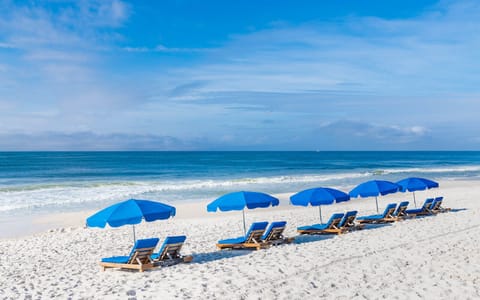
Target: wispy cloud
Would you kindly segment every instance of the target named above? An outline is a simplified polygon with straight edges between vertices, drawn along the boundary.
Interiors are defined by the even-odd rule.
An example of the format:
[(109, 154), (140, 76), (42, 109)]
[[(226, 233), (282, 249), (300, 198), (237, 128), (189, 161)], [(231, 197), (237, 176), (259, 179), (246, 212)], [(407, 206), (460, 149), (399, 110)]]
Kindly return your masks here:
[(162, 45), (158, 45), (152, 48), (146, 47), (133, 47), (127, 46), (122, 48), (127, 52), (140, 53), (152, 52), (163, 53), (187, 53), (204, 52), (208, 52), (213, 51), (213, 49), (203, 48), (187, 48), (169, 47)]
[[(448, 2), (432, 9), (416, 19), (398, 20), (389, 20), (367, 17), (353, 17), (342, 23), (307, 23), (302, 25), (275, 27), (245, 35), (234, 35), (220, 53), (215, 53), (216, 60), (204, 65), (179, 72), (188, 73), (187, 78), (197, 80), (206, 79), (210, 81), (210, 91), (249, 91), (272, 92), (295, 92), (316, 89), (343, 91), (364, 91), (377, 94), (390, 95), (419, 95), (461, 91), (470, 88), (475, 80), (468, 71), (476, 68), (479, 55), (475, 50), (480, 41), (479, 37), (465, 34), (466, 29), (473, 33), (480, 28), (480, 22), (475, 19), (473, 11), (480, 12), (480, 6), (470, 1), (468, 5)], [(462, 53), (461, 57), (451, 53)]]
[[(151, 145), (162, 145), (163, 137), (174, 137), (176, 146), (209, 149), (245, 147), (280, 149), (314, 149), (331, 146), (330, 140), (341, 149), (411, 147), (428, 147), (428, 143), (439, 145), (447, 143), (442, 135), (465, 131), (463, 138), (474, 145), (476, 133), (479, 129), (477, 113), (480, 109), (480, 77), (474, 75), (480, 67), (480, 37), (475, 33), (480, 31), (480, 4), (475, 1), (442, 1), (411, 19), (385, 19), (367, 16), (349, 16), (330, 22), (310, 20), (301, 23), (275, 22), (269, 28), (241, 34), (232, 33), (227, 40), (215, 41), (215, 48), (195, 47), (194, 43), (180, 47), (167, 47), (175, 44), (168, 40), (151, 38), (146, 44), (134, 42), (123, 29), (135, 11), (135, 4), (117, 0), (101, 1), (62, 1), (55, 11), (41, 5), (36, 6), (5, 1), (0, 4), (0, 106), (9, 108), (8, 113), (0, 113), (0, 130), (5, 135), (13, 132), (39, 136), (77, 147), (60, 133), (50, 133), (61, 128), (65, 132), (86, 132), (90, 134), (71, 134), (79, 140), (99, 142), (104, 137), (109, 147), (131, 147), (120, 139), (135, 140)], [(18, 144), (28, 143), (28, 138), (11, 139)]]
[(15, 48), (14, 45), (6, 43), (1, 43), (0, 41), (0, 50), (1, 48), (6, 49), (11, 49)]
[(48, 150), (65, 151), (78, 150), (82, 151), (97, 150), (104, 150), (102, 151), (115, 150), (187, 150), (196, 149), (175, 137), (144, 134), (126, 134), (122, 133), (102, 134), (98, 134), (90, 132), (75, 132), (71, 133), (57, 132), (45, 132), (41, 134), (18, 134), (0, 135), (0, 148), (3, 150), (22, 150), (26, 151), (37, 150)]
[(322, 131), (336, 136), (368, 138), (368, 139), (375, 140), (393, 139), (393, 142), (398, 143), (404, 143), (409, 142), (413, 139), (417, 139), (422, 137), (430, 131), (426, 128), (421, 126), (416, 126), (404, 127), (396, 125), (391, 125), (377, 124), (358, 121), (346, 120), (338, 120), (340, 121), (330, 122), (321, 125), (317, 128)]

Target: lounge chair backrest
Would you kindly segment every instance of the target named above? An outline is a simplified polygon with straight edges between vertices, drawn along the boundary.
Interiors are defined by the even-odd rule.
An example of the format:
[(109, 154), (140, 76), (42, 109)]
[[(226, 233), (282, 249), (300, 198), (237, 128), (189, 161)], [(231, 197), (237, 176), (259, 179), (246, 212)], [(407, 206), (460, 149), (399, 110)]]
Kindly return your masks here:
[(383, 218), (385, 218), (392, 217), (397, 205), (395, 204), (397, 203), (391, 203), (387, 205), (383, 213)]
[(339, 228), (339, 225), (342, 220), (342, 219), (344, 216), (344, 214), (342, 213), (334, 213), (331, 217), (327, 223), (328, 228)]
[(268, 224), (268, 222), (253, 222), (251, 226), (246, 234), (245, 239), (246, 237), (246, 243), (250, 243), (255, 241), (257, 242), (261, 241), (261, 238)]
[(128, 264), (145, 264), (149, 262), (150, 258), (150, 256), (160, 240), (157, 238), (150, 238), (148, 239), (143, 239), (137, 240), (135, 244), (130, 253), (129, 257)]
[(405, 211), (408, 207), (409, 203), (408, 201), (404, 201), (400, 203), (397, 208), (393, 214), (393, 216), (403, 216), (405, 215)]
[(351, 227), (355, 226), (354, 222), (356, 218), (358, 212), (356, 211), (349, 211), (345, 213), (340, 223), (338, 224), (339, 228), (346, 227)]
[(436, 211), (440, 209), (443, 199), (443, 197), (437, 197), (439, 198), (435, 198), (431, 205), (429, 209), (433, 211)]
[(186, 236), (182, 235), (183, 236), (168, 236), (165, 240), (160, 249), (158, 258), (159, 260), (172, 259), (180, 257), (180, 251), (186, 239)]
[(269, 241), (278, 240), (283, 238), (283, 233), (285, 229), (287, 221), (278, 221), (276, 222), (272, 222), (269, 226), (268, 228), (263, 235), (262, 238), (265, 241)]
[(443, 197), (441, 196), (434, 199), (437, 201), (437, 204), (435, 208), (434, 209), (434, 210), (438, 210), (442, 209), (442, 207)]
[(429, 209), (431, 205), (434, 200), (434, 198), (427, 198), (424, 203), (422, 207), (423, 210), (425, 211)]

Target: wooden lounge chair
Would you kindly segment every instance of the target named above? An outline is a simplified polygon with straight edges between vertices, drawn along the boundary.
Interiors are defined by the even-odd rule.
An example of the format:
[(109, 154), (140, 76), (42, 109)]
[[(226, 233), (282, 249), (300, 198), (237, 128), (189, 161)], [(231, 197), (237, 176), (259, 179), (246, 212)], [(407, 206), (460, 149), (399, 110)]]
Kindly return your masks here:
[(439, 210), (442, 202), (442, 199), (439, 199), (435, 198), (431, 204), (427, 209), (429, 213), (429, 215), (435, 215), (441, 211)]
[(364, 224), (358, 224), (355, 222), (358, 211), (349, 211), (344, 214), (344, 215), (338, 226), (345, 231), (350, 231), (363, 229), (364, 228)]
[(395, 210), (397, 205), (394, 203), (390, 203), (392, 204), (388, 204), (383, 213), (384, 214), (373, 215), (358, 217), (357, 219), (359, 223), (368, 223), (372, 224), (389, 223), (394, 222), (398, 220), (398, 218), (393, 216), (392, 214), (393, 214)]
[(229, 239), (220, 240), (216, 245), (218, 249), (250, 249), (257, 250), (267, 248), (271, 245), (268, 243), (262, 242), (262, 236), (269, 222), (254, 222), (251, 226), (246, 235), (241, 237)]
[(406, 214), (410, 216), (412, 215), (415, 216), (423, 216), (430, 215), (432, 214), (429, 209), (431, 207), (434, 200), (433, 198), (427, 198), (421, 208), (406, 210), (405, 211)]
[(416, 216), (413, 214), (407, 214), (406, 211), (408, 207), (409, 203), (408, 201), (403, 201), (398, 205), (396, 209), (391, 216), (399, 218), (397, 219), (400, 220), (401, 220), (414, 217)]
[(334, 213), (326, 224), (314, 224), (314, 225), (298, 227), (296, 231), (300, 234), (340, 234), (346, 231), (345, 230), (340, 228), (339, 229), (339, 224), (344, 216), (344, 214), (342, 213)]
[(451, 211), (451, 208), (448, 208), (442, 207), (443, 199), (443, 197), (438, 197), (436, 198), (435, 198), (430, 209), (436, 213), (441, 213)]
[(273, 245), (277, 245), (285, 243), (290, 243), (294, 241), (294, 238), (288, 238), (283, 236), (283, 233), (285, 229), (287, 221), (280, 221), (278, 222), (272, 222), (261, 238), (263, 242), (269, 243), (269, 244)]
[(137, 240), (129, 255), (130, 256), (119, 256), (104, 258), (101, 259), (100, 265), (103, 271), (107, 268), (113, 268), (130, 269), (137, 270), (141, 272), (153, 268), (153, 263), (150, 257), (154, 249), (157, 245), (159, 240), (158, 238), (152, 238), (146, 239)]
[(187, 263), (193, 261), (193, 256), (190, 255), (186, 256), (181, 255), (180, 251), (187, 237), (183, 235), (181, 236), (168, 236), (165, 240), (160, 249), (158, 253), (154, 253), (150, 256), (154, 263), (154, 266), (169, 266), (183, 262)]

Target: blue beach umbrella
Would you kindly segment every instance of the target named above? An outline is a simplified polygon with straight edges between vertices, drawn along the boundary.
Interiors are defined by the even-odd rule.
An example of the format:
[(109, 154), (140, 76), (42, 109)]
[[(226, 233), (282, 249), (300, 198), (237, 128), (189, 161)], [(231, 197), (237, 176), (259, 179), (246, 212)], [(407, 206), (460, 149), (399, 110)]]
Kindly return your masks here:
[(223, 195), (207, 205), (207, 212), (216, 212), (217, 210), (224, 211), (242, 210), (243, 214), (243, 222), (244, 232), (246, 235), (245, 214), (245, 208), (250, 209), (261, 208), (265, 208), (271, 206), (278, 206), (280, 201), (276, 198), (264, 193), (256, 192), (243, 191), (239, 191)]
[(295, 194), (290, 197), (290, 201), (292, 205), (305, 206), (311, 205), (312, 206), (318, 206), (319, 208), (320, 222), (323, 223), (321, 209), (321, 205), (329, 205), (335, 203), (347, 201), (350, 199), (350, 196), (342, 191), (330, 188), (318, 187), (304, 190)]
[(350, 191), (349, 195), (352, 197), (369, 197), (374, 196), (376, 201), (376, 207), (377, 213), (379, 212), (378, 207), (378, 202), (377, 197), (381, 195), (385, 195), (399, 191), (399, 186), (393, 182), (381, 180), (372, 180), (360, 184)]
[(87, 218), (86, 222), (88, 227), (97, 227), (104, 228), (107, 224), (113, 227), (119, 227), (125, 225), (133, 225), (133, 233), (134, 241), (136, 240), (135, 235), (135, 224), (139, 224), (143, 220), (150, 222), (169, 218), (175, 216), (176, 212), (175, 207), (158, 202), (147, 200), (142, 200), (131, 199), (114, 204), (102, 210)]
[(400, 191), (403, 192), (410, 191), (408, 192), (413, 192), (413, 196), (415, 207), (416, 207), (415, 191), (430, 189), (439, 187), (439, 184), (437, 182), (424, 178), (413, 177), (409, 177), (399, 181), (396, 184), (400, 186)]

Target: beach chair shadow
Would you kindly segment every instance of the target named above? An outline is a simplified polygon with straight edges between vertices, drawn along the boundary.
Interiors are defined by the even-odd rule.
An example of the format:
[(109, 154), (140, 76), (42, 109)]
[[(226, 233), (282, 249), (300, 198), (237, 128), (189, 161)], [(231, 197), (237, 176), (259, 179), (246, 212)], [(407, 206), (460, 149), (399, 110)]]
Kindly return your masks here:
[(242, 249), (246, 251), (218, 251), (201, 253), (197, 253), (193, 254), (194, 258), (194, 260), (190, 263), (193, 264), (203, 264), (219, 260), (227, 259), (240, 256), (247, 255), (252, 252), (251, 249)]
[(299, 235), (295, 237), (294, 244), (302, 244), (307, 243), (320, 241), (330, 239), (336, 236), (334, 235)]
[(433, 213), (437, 214), (439, 213), (456, 212), (467, 210), (466, 208), (459, 208), (455, 209), (443, 207), (443, 197), (441, 196), (436, 198), (435, 197), (434, 203), (430, 209)]
[[(450, 208), (448, 211), (448, 213), (454, 212), (455, 213), (456, 213), (468, 210), (467, 208)], [(420, 218), (429, 217), (432, 215), (418, 215), (417, 218)]]
[(393, 225), (393, 223), (366, 223), (368, 224), (363, 224), (364, 226), (362, 230), (369, 230), (376, 229), (384, 227), (388, 227)]
[(448, 211), (450, 212), (457, 212), (469, 210), (466, 208), (453, 208)]

